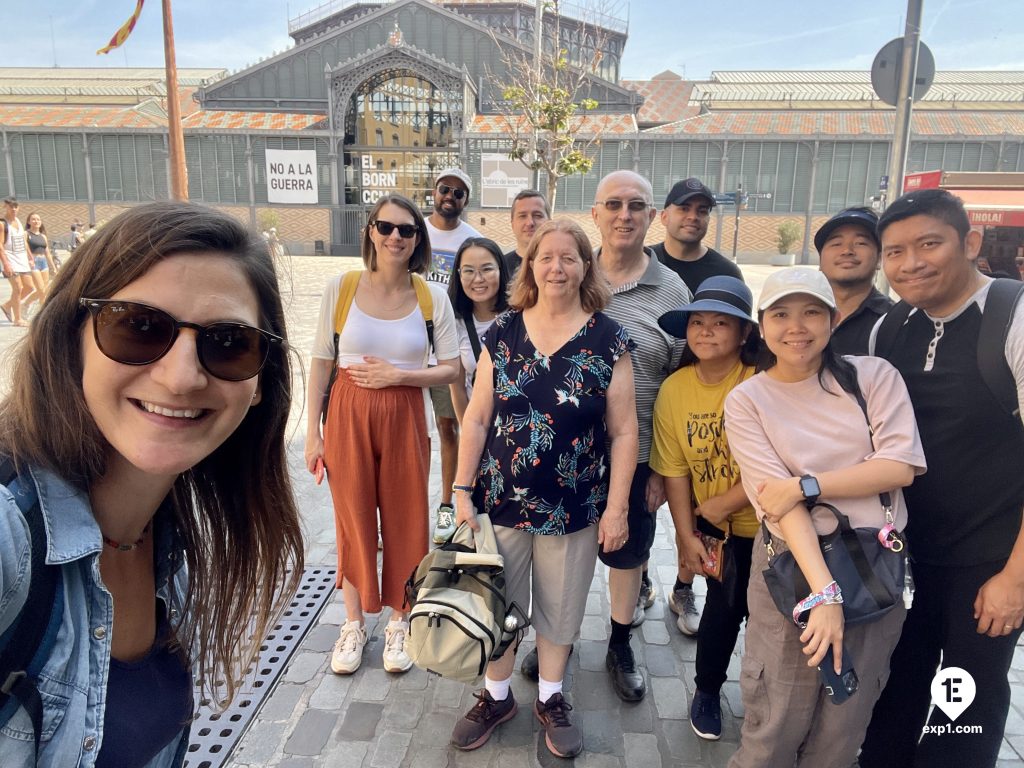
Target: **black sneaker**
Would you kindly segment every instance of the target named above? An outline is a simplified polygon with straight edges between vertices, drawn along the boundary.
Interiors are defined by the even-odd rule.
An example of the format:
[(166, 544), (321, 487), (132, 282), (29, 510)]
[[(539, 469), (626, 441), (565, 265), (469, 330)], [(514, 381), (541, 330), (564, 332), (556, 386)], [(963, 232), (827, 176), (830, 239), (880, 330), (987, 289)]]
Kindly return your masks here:
[(700, 738), (708, 740), (719, 740), (721, 735), (721, 717), (720, 694), (705, 693), (698, 690), (694, 695), (690, 711), (690, 720), (692, 729)]
[[(539, 676), (538, 656), (536, 646), (523, 658), (520, 669), (521, 674), (533, 682), (538, 682)], [(570, 646), (569, 654), (567, 658), (571, 658), (574, 651), (574, 646)]]
[(485, 688), (473, 694), (478, 700), (468, 713), (456, 723), (451, 736), (451, 744), (458, 749), (468, 751), (483, 746), (497, 726), (515, 716), (518, 709), (511, 690), (504, 701), (495, 701)]
[(606, 657), (606, 667), (612, 679), (613, 688), (621, 700), (629, 702), (637, 702), (643, 699), (646, 693), (647, 686), (641, 671), (637, 669), (632, 648), (628, 643), (609, 645)]
[(546, 745), (553, 755), (563, 758), (571, 758), (579, 754), (583, 748), (583, 742), (582, 733), (579, 727), (571, 722), (568, 713), (572, 710), (572, 706), (566, 702), (561, 693), (555, 693), (545, 702), (536, 701), (534, 709), (536, 717), (545, 730), (545, 737)]

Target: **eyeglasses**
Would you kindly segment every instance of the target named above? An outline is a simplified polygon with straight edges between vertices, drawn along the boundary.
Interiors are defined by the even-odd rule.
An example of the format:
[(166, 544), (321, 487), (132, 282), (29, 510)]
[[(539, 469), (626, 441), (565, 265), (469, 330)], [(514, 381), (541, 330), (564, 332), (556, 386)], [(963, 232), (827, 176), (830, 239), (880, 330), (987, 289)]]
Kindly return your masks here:
[(450, 186), (445, 184), (438, 184), (437, 189), (439, 195), (446, 195), (451, 193), (455, 200), (461, 200), (465, 197), (467, 193), (465, 189)]
[(610, 212), (619, 212), (625, 204), (630, 212), (642, 212), (652, 205), (645, 201), (636, 199), (627, 201), (623, 201), (618, 199), (611, 199), (603, 201), (595, 201), (595, 205), (602, 205)]
[(494, 275), (498, 272), (498, 267), (494, 265), (485, 265), (478, 269), (473, 267), (466, 266), (459, 268), (459, 273), (462, 279), (468, 281), (472, 281), (478, 275), (486, 279)]
[(267, 331), (241, 323), (219, 322), (204, 326), (178, 320), (163, 310), (139, 302), (82, 298), (79, 303), (92, 315), (95, 343), (104, 355), (118, 363), (140, 366), (152, 363), (163, 357), (174, 346), (180, 328), (194, 329), (197, 335), (196, 345), (199, 362), (206, 371), (216, 378), (228, 381), (242, 381), (257, 375), (266, 364), (272, 344), (284, 345), (283, 338)]
[(374, 227), (381, 236), (387, 237), (391, 235), (396, 228), (400, 237), (404, 239), (408, 239), (413, 237), (419, 232), (419, 227), (414, 224), (396, 224), (382, 220), (377, 220), (369, 223)]

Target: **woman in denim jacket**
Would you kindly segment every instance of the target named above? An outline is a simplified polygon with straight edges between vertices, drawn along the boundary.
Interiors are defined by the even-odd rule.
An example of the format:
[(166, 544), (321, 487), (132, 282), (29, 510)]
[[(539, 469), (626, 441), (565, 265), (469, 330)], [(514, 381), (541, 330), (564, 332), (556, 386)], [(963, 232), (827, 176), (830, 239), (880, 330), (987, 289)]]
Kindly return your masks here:
[(194, 204), (171, 202), (140, 206), (124, 212), (83, 245), (56, 281), (14, 360), (10, 393), (0, 406), (0, 454), (13, 459), (18, 477), (0, 490), (0, 638), (17, 620), (31, 584), (29, 527), (12, 494), (37, 494), (47, 534), (47, 563), (60, 567), (64, 620), (36, 683), (44, 704), (39, 752), (30, 716), (14, 702), (0, 696), (0, 766), (177, 766), (182, 763), (193, 709), (193, 673), (213, 699), (227, 704), (258, 651), (259, 643), (302, 570), (302, 541), (284, 455), (284, 431), (289, 409), (291, 380), (278, 282), (266, 244), (227, 214)]

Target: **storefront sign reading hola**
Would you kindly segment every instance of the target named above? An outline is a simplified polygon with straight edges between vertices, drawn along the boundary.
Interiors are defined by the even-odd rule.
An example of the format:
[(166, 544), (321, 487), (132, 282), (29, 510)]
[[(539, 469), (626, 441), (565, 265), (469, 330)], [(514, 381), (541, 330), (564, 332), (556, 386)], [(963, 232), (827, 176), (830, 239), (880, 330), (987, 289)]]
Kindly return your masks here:
[(302, 204), (318, 204), (316, 150), (282, 150), (266, 149), (267, 198), (269, 203)]

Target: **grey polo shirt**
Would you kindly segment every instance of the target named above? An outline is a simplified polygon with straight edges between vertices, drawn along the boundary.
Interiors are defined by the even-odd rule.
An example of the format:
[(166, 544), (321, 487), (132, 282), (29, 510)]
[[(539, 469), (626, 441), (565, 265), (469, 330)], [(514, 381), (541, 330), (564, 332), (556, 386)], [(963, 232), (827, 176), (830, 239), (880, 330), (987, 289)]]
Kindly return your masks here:
[(648, 462), (651, 447), (654, 402), (661, 384), (674, 368), (685, 345), (685, 339), (677, 339), (661, 329), (657, 321), (661, 315), (692, 300), (690, 291), (678, 275), (660, 262), (650, 249), (644, 248), (649, 260), (648, 267), (637, 281), (625, 284), (613, 290), (613, 297), (603, 312), (625, 327), (637, 347), (631, 354), (634, 370), (639, 436), (638, 462)]

